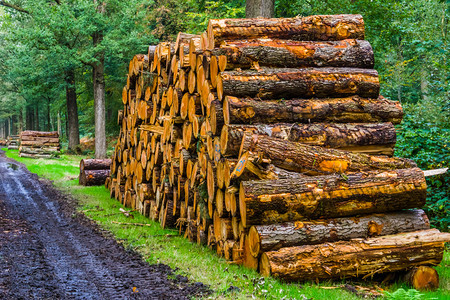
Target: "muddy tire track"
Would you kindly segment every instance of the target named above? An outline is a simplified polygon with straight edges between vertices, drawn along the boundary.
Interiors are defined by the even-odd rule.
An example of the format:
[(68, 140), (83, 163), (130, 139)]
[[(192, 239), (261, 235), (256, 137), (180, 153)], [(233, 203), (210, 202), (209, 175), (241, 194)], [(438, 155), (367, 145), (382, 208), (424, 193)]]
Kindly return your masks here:
[[(113, 239), (106, 237), (96, 225), (75, 212), (74, 200), (60, 193), (47, 182), (30, 173), (23, 165), (6, 158), (0, 152), (0, 299), (187, 299), (208, 294), (208, 288), (201, 283), (189, 283), (186, 277), (174, 276), (172, 268), (162, 264), (148, 265), (135, 253), (126, 250)], [(133, 291), (134, 286), (138, 292)]]

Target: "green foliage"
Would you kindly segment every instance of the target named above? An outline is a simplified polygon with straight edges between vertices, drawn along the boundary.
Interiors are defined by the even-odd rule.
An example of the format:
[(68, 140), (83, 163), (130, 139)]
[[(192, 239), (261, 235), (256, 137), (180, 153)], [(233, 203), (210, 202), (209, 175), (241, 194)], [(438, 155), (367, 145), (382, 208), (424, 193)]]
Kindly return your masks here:
[[(93, 131), (94, 119), (92, 81), (92, 66), (98, 62), (98, 53), (105, 53), (107, 128), (114, 134), (119, 130), (116, 124), (117, 110), (121, 105), (120, 96), (125, 80), (128, 63), (135, 53), (146, 53), (148, 45), (156, 42), (147, 26), (145, 0), (131, 0), (123, 1), (111, 0), (105, 1), (106, 13), (101, 14), (96, 11), (95, 1), (88, 0), (51, 2), (44, 0), (33, 1), (25, 0), (18, 3), (30, 13), (25, 15), (9, 9), (0, 14), (0, 96), (0, 102), (7, 104), (1, 108), (8, 112), (0, 113), (0, 125), (4, 119), (12, 116), (16, 117), (15, 123), (20, 123), (23, 128), (26, 124), (29, 129), (56, 130), (56, 114), (61, 113), (63, 125), (65, 121), (65, 88), (71, 85), (65, 81), (65, 71), (74, 69), (76, 73), (75, 85), (77, 92), (77, 100), (79, 107), (80, 129), (81, 135), (91, 135)], [(92, 37), (98, 30), (102, 32), (104, 37), (100, 44), (93, 45)], [(27, 122), (31, 113), (36, 122)], [(37, 123), (41, 128), (34, 128)], [(67, 129), (62, 125), (63, 132)], [(48, 108), (46, 102), (50, 103)]]
[[(407, 114), (398, 131), (396, 150), (396, 156), (407, 157), (413, 159), (422, 170), (450, 167), (450, 129), (445, 127), (440, 127), (435, 124), (418, 121), (414, 114)], [(450, 171), (445, 174), (436, 176), (427, 177), (428, 192), (427, 203), (425, 209), (430, 220), (433, 226), (445, 231), (450, 231)]]

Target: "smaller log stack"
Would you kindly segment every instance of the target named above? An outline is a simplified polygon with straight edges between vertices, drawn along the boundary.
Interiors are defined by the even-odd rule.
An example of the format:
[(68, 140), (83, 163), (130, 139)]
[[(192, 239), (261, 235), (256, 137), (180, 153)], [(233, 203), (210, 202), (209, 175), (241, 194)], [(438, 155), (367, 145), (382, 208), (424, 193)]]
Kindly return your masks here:
[(0, 139), (0, 146), (6, 146), (7, 144), (7, 140)]
[(165, 42), (149, 48), (148, 55), (137, 54), (130, 63), (127, 83), (122, 94), (124, 109), (119, 112), (118, 122), (121, 127), (111, 166), (110, 194), (126, 206), (137, 210), (166, 227), (175, 227), (190, 241), (206, 245), (228, 260), (289, 281), (365, 276), (439, 264), (442, 258), (445, 243), (450, 236), (431, 229), (428, 220), (421, 208), (426, 201), (426, 184), (423, 172), (411, 160), (393, 157), (396, 135), (394, 125), (401, 122), (403, 113), (400, 103), (381, 97), (378, 75), (373, 68), (373, 50), (364, 38), (364, 23), (360, 15), (337, 15), (284, 19), (238, 19), (210, 20), (207, 31), (200, 35), (179, 33), (176, 43)]
[(58, 132), (25, 131), (20, 133), (20, 140), (19, 155), (20, 157), (39, 158), (52, 158), (57, 157), (60, 153), (60, 145), (59, 136)]
[(13, 136), (8, 136), (7, 144), (8, 148), (8, 150), (15, 150), (19, 149), (20, 141), (20, 136), (16, 135), (11, 135)]
[(80, 162), (79, 184), (85, 186), (93, 186), (104, 185), (108, 179), (108, 182), (110, 179), (110, 173), (111, 159), (82, 159)]

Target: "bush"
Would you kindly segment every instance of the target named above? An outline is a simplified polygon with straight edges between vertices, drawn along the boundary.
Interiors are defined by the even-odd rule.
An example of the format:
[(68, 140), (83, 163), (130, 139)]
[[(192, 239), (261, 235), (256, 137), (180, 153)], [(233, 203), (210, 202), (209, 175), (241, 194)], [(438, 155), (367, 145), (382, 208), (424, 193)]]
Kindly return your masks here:
[[(450, 129), (441, 127), (436, 124), (420, 121), (412, 114), (407, 114), (402, 123), (397, 129), (397, 142), (395, 155), (408, 158), (414, 160), (421, 169), (426, 170), (439, 168), (450, 167)], [(424, 208), (430, 220), (432, 226), (444, 231), (450, 231), (450, 171), (445, 174), (435, 176), (427, 177), (427, 202)]]

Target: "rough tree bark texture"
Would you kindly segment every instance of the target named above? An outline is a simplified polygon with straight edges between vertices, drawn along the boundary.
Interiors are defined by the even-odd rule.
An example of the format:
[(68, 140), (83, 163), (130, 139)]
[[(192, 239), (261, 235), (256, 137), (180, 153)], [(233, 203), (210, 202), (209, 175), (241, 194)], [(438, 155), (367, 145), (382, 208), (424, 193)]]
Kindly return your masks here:
[(323, 219), (311, 221), (303, 221), (291, 222), (269, 225), (258, 225), (250, 227), (249, 234), (250, 248), (254, 257), (262, 252), (273, 251), (286, 247), (317, 244), (342, 240), (349, 240), (355, 238), (365, 238), (429, 229), (430, 225), (428, 218), (423, 210), (417, 209), (415, 210), (406, 210), (392, 213), (368, 215), (359, 217), (354, 217), (330, 219)]
[(77, 102), (76, 90), (75, 81), (75, 72), (73, 68), (68, 69), (65, 75), (66, 89), (66, 105), (67, 109), (68, 139), (68, 149), (74, 150), (76, 146), (80, 144), (79, 129)]
[(273, 18), (274, 16), (274, 0), (246, 0), (246, 18), (255, 18), (259, 17), (268, 18)]
[(352, 174), (345, 176), (337, 174), (321, 176), (307, 176), (303, 178), (253, 181), (241, 181), (239, 193), (239, 203), (241, 219), (243, 226), (267, 224), (310, 219), (343, 217), (364, 214), (390, 212), (403, 209), (423, 207), (426, 200), (426, 183), (423, 171), (417, 168), (388, 171), (374, 171)]
[[(97, 52), (95, 56), (97, 60), (93, 66), (93, 79), (94, 99), (95, 121), (95, 154), (96, 158), (106, 158), (106, 143), (105, 120), (105, 88), (104, 65), (104, 49)], [(103, 31), (97, 31), (92, 35), (94, 50), (103, 40)], [(105, 13), (105, 3), (99, 4), (94, 0), (96, 6), (97, 13), (101, 14)]]
[(109, 169), (112, 162), (112, 160), (110, 159), (82, 159), (80, 162), (80, 172), (82, 172), (85, 170), (104, 170)]
[(392, 155), (396, 140), (396, 133), (395, 128), (392, 123), (377, 123), (373, 124), (357, 123), (336, 124), (331, 123), (296, 124), (278, 123), (279, 124), (231, 125), (227, 125), (222, 128), (221, 137), (221, 151), (223, 156), (236, 156), (239, 154), (240, 146), (244, 132), (249, 131), (256, 134), (269, 136), (286, 140), (330, 148), (349, 150), (355, 152), (368, 152), (372, 153)]
[(262, 255), (260, 263), (260, 272), (265, 276), (271, 275), (287, 281), (302, 281), (314, 279), (323, 279), (357, 277), (369, 276), (374, 274), (394, 272), (422, 265), (438, 265), (442, 260), (445, 242), (450, 241), (450, 233), (441, 233), (436, 229), (426, 230), (387, 236), (372, 238), (367, 240), (359, 239), (314, 245), (283, 248), (277, 251), (266, 252)]
[(349, 123), (360, 123), (391, 122), (394, 124), (399, 124), (403, 116), (403, 111), (399, 102), (388, 100), (381, 96), (376, 99), (369, 99), (356, 96), (341, 98), (309, 99), (273, 100), (269, 100), (263, 101), (258, 99), (242, 98), (227, 96), (224, 101), (223, 109), (216, 109), (216, 113), (222, 113), (225, 124), (285, 123), (293, 123), (297, 122), (301, 123), (322, 122)]
[(82, 185), (87, 186), (104, 185), (107, 177), (110, 176), (110, 170), (109, 169), (105, 170), (85, 170), (79, 174), (79, 184)]
[(378, 98), (379, 94), (380, 85), (377, 71), (372, 69), (350, 68), (339, 68), (325, 67), (323, 68), (263, 68), (259, 70), (225, 71), (220, 74), (223, 88), (223, 95), (227, 95), (239, 97), (257, 97), (263, 99), (282, 99), (320, 97), (344, 97), (356, 95), (369, 98)]
[(297, 172), (304, 172), (312, 175), (322, 173), (334, 173), (357, 172), (373, 170), (380, 170), (401, 169), (415, 167), (416, 165), (412, 160), (401, 158), (382, 156), (372, 156), (360, 153), (354, 153), (347, 151), (303, 144), (266, 136), (253, 134), (250, 132), (246, 132), (242, 140), (240, 155), (242, 155), (246, 152), (252, 152), (256, 154), (261, 154), (270, 159), (273, 164), (284, 169)]
[(374, 64), (374, 56), (372, 48), (369, 42), (362, 40), (356, 40), (352, 39), (339, 41), (329, 41), (325, 42), (317, 41), (300, 41), (269, 39), (258, 39), (252, 40), (223, 41), (219, 48), (212, 50), (212, 54), (217, 56), (221, 55), (225, 55), (227, 59), (226, 69), (244, 68), (252, 68), (255, 62), (260, 66), (293, 68), (298, 67), (340, 67), (363, 68), (373, 68)]
[(276, 19), (213, 19), (209, 21), (207, 30), (208, 42), (208, 46), (212, 49), (219, 46), (220, 42), (224, 40), (243, 39), (249, 39), (263, 37), (298, 40), (314, 40), (318, 41), (323, 40), (359, 39), (364, 40), (364, 22), (361, 15), (314, 15), (316, 16)]

